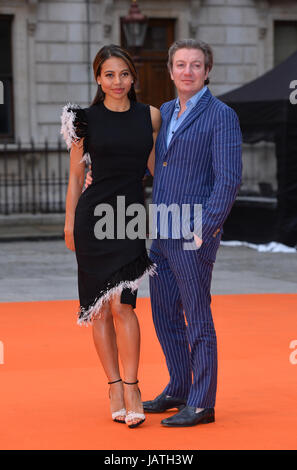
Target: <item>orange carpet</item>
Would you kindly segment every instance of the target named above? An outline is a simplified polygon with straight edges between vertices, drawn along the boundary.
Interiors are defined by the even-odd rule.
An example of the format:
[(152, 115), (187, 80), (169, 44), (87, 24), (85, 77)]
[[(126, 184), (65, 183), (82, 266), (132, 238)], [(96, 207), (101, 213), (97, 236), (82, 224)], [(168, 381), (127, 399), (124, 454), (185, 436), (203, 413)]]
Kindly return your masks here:
[[(77, 326), (75, 315), (77, 301), (65, 301), (6, 303), (0, 303), (0, 340), (3, 346), (4, 356), (0, 358), (0, 419), (0, 448), (9, 450), (16, 449), (154, 449), (158, 450), (183, 449), (297, 449), (297, 420), (296, 393), (297, 389), (297, 365), (290, 361), (294, 352), (290, 347), (291, 342), (297, 339), (297, 294), (256, 295), (230, 295), (213, 297), (213, 313), (218, 338), (219, 362), (218, 390), (215, 423), (182, 429), (162, 427), (158, 422), (170, 412), (159, 415), (147, 415), (147, 420), (140, 428), (131, 430), (124, 425), (113, 423), (109, 414), (108, 387), (93, 345), (91, 328)], [(142, 348), (139, 378), (143, 399), (150, 399), (160, 393), (168, 378), (165, 363), (152, 324), (149, 299), (139, 298), (137, 310), (142, 332)]]

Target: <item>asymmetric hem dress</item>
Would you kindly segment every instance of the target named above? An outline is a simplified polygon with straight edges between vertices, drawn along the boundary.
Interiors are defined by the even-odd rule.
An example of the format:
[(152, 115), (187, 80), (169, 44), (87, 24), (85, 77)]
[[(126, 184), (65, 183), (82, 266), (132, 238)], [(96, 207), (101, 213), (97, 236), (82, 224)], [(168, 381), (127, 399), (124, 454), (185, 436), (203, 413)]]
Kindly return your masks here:
[(111, 111), (101, 102), (84, 109), (70, 103), (63, 108), (61, 132), (69, 149), (83, 137), (83, 161), (92, 165), (92, 184), (82, 192), (75, 211), (74, 236), (75, 250), (78, 268), (78, 289), (80, 305), (78, 313), (78, 324), (88, 324), (99, 314), (103, 303), (109, 300), (116, 293), (121, 293), (121, 303), (127, 303), (135, 307), (137, 288), (142, 277), (147, 274), (154, 275), (157, 267), (149, 258), (145, 246), (145, 237), (128, 235), (129, 221), (133, 228), (135, 215), (132, 208), (139, 209), (139, 204), (144, 208), (143, 180), (149, 155), (153, 146), (153, 132), (149, 106), (131, 100), (129, 110), (124, 112)]

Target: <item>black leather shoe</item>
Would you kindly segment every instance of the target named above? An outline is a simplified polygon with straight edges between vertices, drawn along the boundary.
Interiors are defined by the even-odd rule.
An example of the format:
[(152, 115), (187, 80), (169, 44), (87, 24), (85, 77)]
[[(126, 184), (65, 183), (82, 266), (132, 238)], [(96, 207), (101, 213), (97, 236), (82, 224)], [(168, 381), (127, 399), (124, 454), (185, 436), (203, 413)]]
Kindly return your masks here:
[(210, 423), (215, 421), (215, 417), (214, 408), (205, 408), (203, 411), (196, 413), (196, 407), (191, 406), (187, 406), (179, 412), (171, 417), (162, 420), (161, 424), (168, 427), (187, 427), (194, 426), (198, 424), (206, 423)]
[(163, 392), (153, 400), (149, 401), (144, 401), (143, 404), (144, 411), (150, 413), (161, 413), (165, 411), (173, 408), (177, 408), (181, 411), (186, 405), (186, 400), (168, 396)]

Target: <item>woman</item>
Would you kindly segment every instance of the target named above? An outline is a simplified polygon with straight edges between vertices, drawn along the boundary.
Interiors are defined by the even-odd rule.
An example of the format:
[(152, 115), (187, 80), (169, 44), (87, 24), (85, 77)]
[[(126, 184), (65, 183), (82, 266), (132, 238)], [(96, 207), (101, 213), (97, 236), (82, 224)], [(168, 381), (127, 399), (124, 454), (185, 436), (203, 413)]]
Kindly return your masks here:
[[(138, 320), (134, 311), (139, 280), (146, 274), (153, 275), (156, 269), (148, 257), (143, 239), (129, 239), (127, 235), (111, 238), (97, 239), (95, 227), (100, 212), (94, 209), (102, 204), (107, 204), (114, 210), (114, 219), (111, 223), (116, 225), (122, 214), (117, 213), (117, 196), (125, 197), (125, 208), (132, 203), (144, 203), (142, 181), (147, 166), (153, 174), (154, 158), (154, 144), (161, 122), (160, 112), (155, 108), (137, 102), (134, 86), (137, 77), (135, 67), (129, 54), (118, 46), (112, 45), (101, 48), (93, 62), (94, 76), (99, 88), (90, 108), (82, 109), (75, 105), (64, 106), (61, 131), (70, 149), (70, 174), (66, 200), (65, 243), (69, 249), (75, 251), (78, 265), (78, 284), (80, 303), (78, 324), (92, 323), (95, 346), (110, 385), (110, 404), (113, 421), (122, 423), (126, 422), (130, 428), (140, 425), (145, 419), (137, 380), (140, 346), (140, 334)], [(85, 170), (85, 163), (92, 164), (93, 184), (82, 192)], [(120, 356), (123, 368), (124, 380), (121, 379), (118, 356)]]

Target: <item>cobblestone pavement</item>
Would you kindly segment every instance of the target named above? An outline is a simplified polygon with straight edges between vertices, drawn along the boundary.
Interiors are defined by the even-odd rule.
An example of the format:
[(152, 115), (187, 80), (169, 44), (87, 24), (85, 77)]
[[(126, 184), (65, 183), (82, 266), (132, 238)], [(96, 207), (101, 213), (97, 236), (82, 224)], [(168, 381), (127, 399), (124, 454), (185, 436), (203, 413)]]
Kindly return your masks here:
[[(47, 241), (28, 241), (0, 242), (0, 301), (4, 302), (21, 301), (72, 299), (77, 299), (76, 261), (75, 254), (66, 248), (63, 240), (51, 240)], [(297, 293), (297, 254), (283, 253), (260, 253), (255, 250), (245, 247), (231, 247), (221, 246), (219, 250), (213, 273), (212, 294), (265, 293)], [(138, 296), (142, 297), (149, 296), (148, 279), (143, 280)]]

